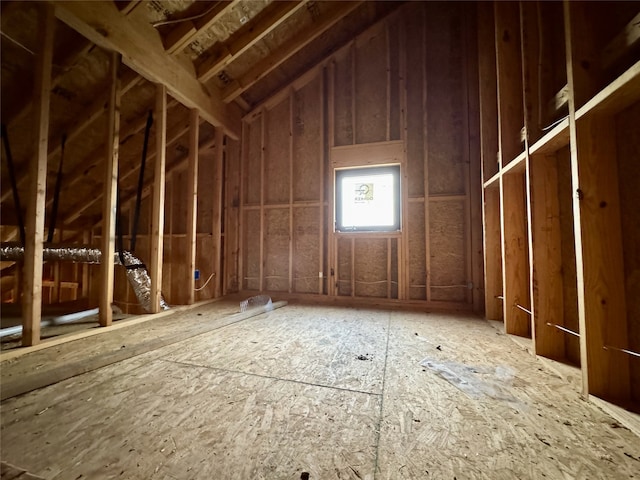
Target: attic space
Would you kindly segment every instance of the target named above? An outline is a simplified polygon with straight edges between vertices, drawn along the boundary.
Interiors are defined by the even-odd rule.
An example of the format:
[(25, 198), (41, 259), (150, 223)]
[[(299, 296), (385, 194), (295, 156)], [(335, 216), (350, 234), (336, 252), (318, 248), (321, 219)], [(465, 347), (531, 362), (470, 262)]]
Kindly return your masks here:
[(637, 478), (640, 459), (640, 212), (640, 3), (611, 1), (395, 1), (165, 0), (1, 1), (0, 371), (2, 478), (394, 479)]

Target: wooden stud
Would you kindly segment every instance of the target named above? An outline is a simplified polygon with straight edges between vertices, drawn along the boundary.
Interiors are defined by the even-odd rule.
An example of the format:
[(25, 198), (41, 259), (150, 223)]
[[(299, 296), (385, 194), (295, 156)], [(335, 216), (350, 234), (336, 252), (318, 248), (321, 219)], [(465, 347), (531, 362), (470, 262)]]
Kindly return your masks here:
[(558, 195), (558, 167), (555, 155), (541, 155), (531, 157), (528, 170), (531, 215), (530, 232), (530, 256), (532, 268), (531, 297), (531, 305), (533, 313), (533, 329), (532, 333), (536, 354), (560, 360), (565, 358), (565, 340), (562, 332), (548, 323), (563, 325), (564, 308), (563, 299), (563, 284), (560, 209)]
[[(616, 153), (616, 141), (615, 122), (606, 117), (583, 118), (579, 122), (575, 122), (572, 114), (570, 125), (571, 133), (576, 142), (571, 154), (573, 184), (580, 186), (574, 197), (574, 228), (576, 240), (576, 252), (581, 359), (584, 392), (617, 402), (628, 402), (630, 393), (629, 355), (612, 350), (604, 350), (605, 345), (621, 348), (627, 347), (627, 319), (623, 251)], [(574, 111), (574, 103), (570, 101), (570, 112)]]
[(387, 241), (387, 298), (391, 299), (391, 266), (392, 262), (391, 253), (391, 242), (392, 242), (391, 238), (388, 238)]
[[(430, 243), (431, 237), (430, 233), (429, 198), (429, 154), (428, 131), (428, 107), (427, 109), (428, 83), (427, 77), (428, 71), (426, 61), (421, 64), (423, 85), (422, 91), (423, 131), (423, 161), (424, 165), (423, 170), (424, 206), (424, 219), (425, 257), (425, 267), (426, 271), (425, 286), (426, 300), (431, 301), (431, 264)], [(420, 45), (426, 49), (426, 38), (424, 10), (421, 10), (422, 14), (422, 22)], [(426, 57), (426, 52), (422, 51), (423, 57)]]
[(518, 305), (529, 308), (529, 272), (527, 246), (528, 242), (527, 231), (527, 217), (525, 201), (525, 183), (523, 174), (513, 174), (501, 176), (501, 220), (503, 272), (503, 312), (506, 333), (527, 337), (530, 336), (530, 328), (531, 324), (529, 316), (516, 306)]
[[(466, 44), (466, 36), (470, 27), (467, 20), (467, 15), (463, 14), (462, 22), (463, 26), (461, 34), (462, 52), (463, 58), (461, 59), (462, 75), (462, 96), (461, 100), (462, 110), (462, 137), (467, 143), (466, 148), (462, 148), (463, 162), (463, 183), (465, 191), (464, 202), (464, 239), (465, 261), (465, 278), (468, 283), (472, 283), (473, 260), (472, 247), (472, 227), (471, 194), (471, 161), (470, 152), (472, 140), (470, 133), (470, 128), (469, 124), (470, 120), (469, 81), (470, 77)], [(466, 303), (473, 303), (473, 289), (467, 288), (466, 293)]]
[[(480, 3), (478, 5), (478, 59), (479, 81), (480, 119), (480, 128), (482, 171), (482, 183), (487, 182), (498, 170), (497, 94), (495, 37), (493, 7), (492, 3)], [(493, 266), (487, 265), (487, 269)]]
[(222, 129), (216, 127), (215, 132), (214, 175), (215, 182), (214, 187), (213, 235), (213, 247), (214, 253), (213, 258), (214, 264), (213, 268), (214, 276), (214, 299), (222, 295), (222, 266), (223, 262), (222, 253), (222, 225), (223, 203), (223, 173), (224, 151), (224, 133)]
[(399, 84), (400, 112), (400, 128), (402, 145), (402, 166), (401, 171), (402, 177), (401, 181), (402, 195), (402, 234), (401, 239), (398, 243), (398, 300), (410, 299), (410, 272), (409, 239), (408, 234), (409, 228), (408, 187), (409, 183), (408, 178), (407, 144), (407, 102), (407, 87), (406, 83), (407, 73), (407, 42), (405, 29), (400, 29), (399, 69), (400, 75)]
[(478, 27), (476, 21), (478, 17), (476, 5), (472, 13), (465, 15), (466, 24), (465, 29), (465, 52), (468, 64), (468, 98), (469, 158), (470, 162), (469, 169), (470, 174), (469, 183), (471, 230), (470, 234), (471, 240), (470, 252), (472, 260), (471, 280), (473, 285), (472, 296), (473, 308), (476, 313), (484, 313), (484, 279), (482, 238), (482, 177), (480, 129), (478, 62), (477, 49)]
[[(327, 200), (328, 206), (328, 243), (327, 247), (328, 251), (328, 270), (327, 275), (328, 283), (327, 288), (329, 296), (333, 297), (337, 295), (338, 268), (337, 259), (337, 240), (335, 234), (335, 207), (334, 203), (335, 195), (335, 171), (330, 165), (328, 174), (330, 174), (329, 180), (331, 183), (330, 194)], [(328, 75), (327, 96), (327, 124), (328, 152), (335, 146), (335, 82), (336, 73), (335, 61), (331, 61), (329, 65)]]
[(49, 120), (51, 73), (55, 22), (54, 9), (50, 4), (39, 5), (38, 16), (38, 44), (41, 48), (36, 58), (34, 89), (34, 138), (36, 146), (35, 152), (30, 161), (30, 181), (25, 222), (26, 240), (25, 247), (22, 323), (23, 329), (22, 346), (36, 345), (40, 340), (44, 228)]
[[(89, 295), (90, 287), (89, 285), (90, 281), (89, 269), (89, 265), (83, 262), (82, 266), (81, 295), (83, 299), (88, 299)], [(82, 237), (83, 245), (92, 245), (92, 234), (91, 230), (84, 230), (82, 233)]]
[(483, 219), (485, 275), (485, 314), (487, 319), (492, 320), (501, 320), (503, 317), (503, 304), (498, 297), (503, 296), (503, 291), (501, 235), (500, 192), (499, 188), (486, 188), (483, 193), (484, 203), (484, 214)]
[(154, 119), (156, 143), (156, 155), (154, 169), (153, 197), (151, 221), (151, 305), (152, 313), (158, 313), (160, 309), (160, 302), (162, 283), (164, 227), (165, 183), (166, 143), (167, 105), (167, 88), (159, 83), (156, 87), (156, 99)]
[(187, 295), (186, 303), (190, 305), (195, 302), (195, 278), (197, 231), (198, 166), (199, 156), (199, 114), (197, 109), (191, 109), (190, 114), (189, 141), (189, 152), (187, 172), (187, 185), (186, 200), (187, 214), (186, 231), (187, 251), (186, 260), (188, 267), (186, 271)]
[(246, 288), (244, 270), (244, 257), (246, 253), (244, 250), (245, 241), (244, 243), (245, 203), (245, 194), (244, 179), (247, 174), (247, 170), (246, 165), (248, 161), (249, 143), (249, 130), (247, 122), (243, 121), (241, 126), (242, 132), (241, 138), (240, 167), (239, 196), (240, 208), (239, 207), (238, 230), (239, 245), (238, 260), (238, 290), (241, 291)]
[(265, 163), (265, 151), (266, 129), (266, 124), (268, 117), (266, 108), (262, 110), (261, 123), (261, 140), (260, 144), (261, 148), (260, 161), (260, 246), (259, 257), (260, 261), (259, 268), (259, 290), (261, 293), (264, 289), (264, 265), (265, 263), (264, 250), (266, 238), (265, 237), (265, 211), (264, 207), (265, 203), (265, 174), (266, 170)]
[(225, 262), (225, 279), (223, 287), (223, 295), (238, 291), (239, 286), (238, 282), (241, 275), (239, 265), (239, 241), (241, 237), (240, 232), (241, 225), (239, 214), (240, 210), (238, 202), (242, 195), (238, 196), (242, 184), (240, 173), (241, 168), (240, 149), (240, 143), (232, 140), (227, 140), (227, 144), (225, 150), (226, 155), (225, 162), (225, 182), (226, 187), (225, 214), (225, 232), (224, 253), (223, 257)]
[(519, 134), (524, 118), (522, 96), (522, 80), (521, 53), (519, 29), (519, 4), (514, 2), (494, 2), (496, 28), (495, 33), (496, 42), (498, 105), (498, 128), (500, 151), (500, 164), (502, 168), (523, 151)]
[(563, 1), (564, 9), (565, 32), (567, 59), (567, 72), (570, 100), (570, 107), (576, 111), (591, 97), (598, 92), (601, 81), (602, 72), (598, 55), (599, 49), (594, 45), (595, 39), (592, 30), (595, 25), (591, 22), (587, 11), (589, 7), (588, 2), (575, 2)]
[(523, 112), (524, 116), (524, 124), (527, 144), (532, 144), (540, 138), (542, 133), (542, 113), (539, 100), (540, 88), (539, 82), (541, 73), (539, 70), (543, 67), (539, 64), (541, 56), (539, 35), (543, 33), (538, 31), (538, 17), (539, 13), (538, 2), (520, 2), (521, 55), (522, 59)]
[(291, 88), (289, 96), (289, 166), (289, 203), (288, 207), (289, 211), (289, 240), (288, 244), (289, 252), (288, 260), (289, 264), (288, 273), (288, 292), (291, 293), (294, 291), (294, 279), (293, 275), (294, 269), (294, 244), (293, 240), (294, 236), (293, 215), (293, 194), (294, 174), (293, 161), (294, 163), (293, 152), (294, 147), (293, 142), (294, 109), (295, 91)]
[(355, 237), (351, 236), (350, 240), (351, 256), (351, 297), (355, 297), (356, 288), (355, 273), (356, 273), (355, 268)]
[(119, 138), (120, 126), (120, 105), (121, 99), (118, 74), (120, 66), (120, 55), (113, 52), (111, 56), (110, 75), (111, 80), (108, 121), (108, 130), (105, 143), (107, 148), (104, 174), (102, 216), (101, 249), (100, 279), (99, 324), (104, 327), (112, 324), (112, 308), (114, 284), (115, 225), (116, 221), (116, 206), (118, 183)]
[(326, 152), (326, 146), (328, 141), (326, 124), (327, 120), (325, 112), (326, 105), (329, 100), (327, 94), (325, 96), (327, 80), (327, 71), (323, 68), (321, 72), (321, 79), (319, 87), (319, 97), (320, 113), (321, 117), (320, 122), (321, 140), (319, 143), (320, 152), (319, 153), (319, 200), (319, 261), (318, 270), (319, 274), (318, 289), (318, 294), (323, 294), (324, 290), (324, 277), (330, 278), (324, 267), (325, 263), (324, 253), (325, 237), (325, 220), (326, 216), (325, 203), (325, 163), (327, 163)]
[(352, 41), (350, 46), (351, 56), (351, 121), (352, 133), (351, 137), (353, 146), (358, 143), (357, 136), (357, 118), (356, 111), (357, 107), (356, 96), (356, 83), (357, 61), (357, 53), (356, 44), (355, 40)]

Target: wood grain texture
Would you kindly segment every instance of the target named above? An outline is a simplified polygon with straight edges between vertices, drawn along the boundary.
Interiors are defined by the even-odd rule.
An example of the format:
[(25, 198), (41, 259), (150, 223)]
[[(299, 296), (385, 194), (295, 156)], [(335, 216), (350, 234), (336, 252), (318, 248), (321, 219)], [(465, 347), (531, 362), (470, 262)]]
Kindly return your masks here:
[(531, 336), (531, 320), (528, 314), (520, 309), (515, 305), (520, 305), (525, 308), (530, 308), (528, 244), (527, 229), (527, 215), (525, 199), (525, 187), (524, 176), (520, 174), (501, 176), (501, 218), (503, 274), (503, 311), (506, 333), (527, 337)]
[[(542, 473), (548, 477), (624, 478), (636, 474), (640, 445), (633, 433), (624, 428), (613, 428), (614, 419), (582, 399), (573, 387), (487, 323), (469, 316), (298, 306), (290, 306), (136, 356), (2, 403), (3, 459), (50, 479), (118, 476), (148, 478), (155, 476), (202, 478), (298, 478), (307, 471), (312, 479), (396, 479), (473, 477), (502, 479), (532, 477)], [(481, 396), (461, 389), (420, 364), (425, 359), (489, 373), (475, 373), (476, 385), (494, 387)], [(214, 320), (216, 309), (198, 309), (180, 320), (185, 326)], [(163, 324), (165, 334), (175, 332), (175, 321)], [(146, 339), (148, 334), (139, 330), (131, 340)], [(119, 350), (121, 337), (109, 343), (113, 349)]]
[(564, 326), (564, 316), (562, 242), (560, 220), (560, 209), (558, 195), (558, 173), (557, 158), (553, 155), (531, 157), (529, 175), (531, 219), (532, 254), (533, 264), (532, 288), (533, 332), (536, 354), (561, 360), (566, 356), (564, 333), (547, 323)]

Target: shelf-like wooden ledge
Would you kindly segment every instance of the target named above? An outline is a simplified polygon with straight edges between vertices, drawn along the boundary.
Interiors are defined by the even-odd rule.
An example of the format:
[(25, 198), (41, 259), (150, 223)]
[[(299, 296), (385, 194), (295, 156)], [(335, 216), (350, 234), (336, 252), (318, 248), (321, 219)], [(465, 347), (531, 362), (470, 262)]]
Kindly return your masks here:
[(517, 173), (524, 173), (526, 168), (526, 152), (522, 152), (505, 166), (501, 171), (502, 175), (505, 175)]
[(546, 154), (553, 153), (566, 146), (569, 145), (570, 140), (569, 123), (569, 119), (565, 118), (531, 146), (529, 151), (530, 155), (541, 154)]
[(577, 120), (589, 114), (598, 113), (613, 115), (640, 100), (640, 61), (638, 61), (615, 80), (593, 97), (583, 106), (576, 113)]

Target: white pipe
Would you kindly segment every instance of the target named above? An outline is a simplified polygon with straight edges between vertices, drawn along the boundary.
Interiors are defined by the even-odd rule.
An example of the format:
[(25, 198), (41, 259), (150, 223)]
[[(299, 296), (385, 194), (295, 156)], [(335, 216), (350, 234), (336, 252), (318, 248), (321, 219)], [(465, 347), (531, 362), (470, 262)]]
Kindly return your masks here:
[[(97, 308), (68, 314), (55, 317), (45, 317), (41, 322), (41, 328), (69, 323), (85, 318), (89, 316), (99, 314), (99, 309)], [(10, 327), (0, 330), (0, 338), (13, 335), (22, 334), (22, 325)]]

